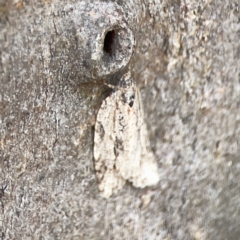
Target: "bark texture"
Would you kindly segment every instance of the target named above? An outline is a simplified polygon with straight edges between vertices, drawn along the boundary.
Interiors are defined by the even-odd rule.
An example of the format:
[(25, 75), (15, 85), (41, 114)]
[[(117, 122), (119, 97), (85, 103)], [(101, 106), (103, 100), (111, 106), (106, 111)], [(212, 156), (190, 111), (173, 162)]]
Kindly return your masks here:
[[(188, 239), (201, 240), (205, 239), (234, 240), (240, 237), (240, 184), (240, 150), (239, 146), (240, 124), (240, 16), (239, 1), (225, 0), (148, 0), (76, 1), (72, 0), (28, 1), (0, 1), (0, 239), (79, 239), (83, 240), (128, 239), (135, 240), (144, 239)], [(159, 166), (160, 181), (156, 188), (136, 189), (129, 185), (107, 200), (99, 196), (94, 169), (93, 152), (93, 138), (96, 115), (102, 101), (112, 91), (106, 83), (116, 84), (126, 68), (130, 68), (141, 92), (152, 147)]]

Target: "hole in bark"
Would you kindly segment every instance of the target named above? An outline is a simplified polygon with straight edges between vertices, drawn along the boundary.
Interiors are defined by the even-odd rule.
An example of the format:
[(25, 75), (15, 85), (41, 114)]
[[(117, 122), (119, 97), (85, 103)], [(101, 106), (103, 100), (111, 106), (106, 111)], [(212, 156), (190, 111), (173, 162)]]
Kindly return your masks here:
[(107, 32), (106, 36), (105, 34), (104, 45), (104, 51), (111, 56), (112, 54), (113, 56), (114, 50), (114, 44), (116, 36), (115, 37), (116, 33), (113, 29), (112, 31)]

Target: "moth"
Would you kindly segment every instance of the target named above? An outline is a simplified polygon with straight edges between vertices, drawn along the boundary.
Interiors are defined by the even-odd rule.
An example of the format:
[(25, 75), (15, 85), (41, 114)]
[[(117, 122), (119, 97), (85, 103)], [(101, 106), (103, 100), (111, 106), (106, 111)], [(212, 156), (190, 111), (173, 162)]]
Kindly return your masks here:
[(127, 72), (121, 79), (119, 85), (103, 102), (98, 112), (95, 126), (94, 141), (94, 154), (96, 175), (99, 183), (99, 190), (102, 196), (106, 198), (110, 197), (114, 193), (115, 193), (123, 187), (127, 181), (131, 182), (134, 187), (143, 188), (147, 186), (151, 186), (157, 184), (159, 180), (158, 167), (153, 153), (151, 149), (146, 125), (144, 119), (143, 111), (140, 93), (129, 72)]

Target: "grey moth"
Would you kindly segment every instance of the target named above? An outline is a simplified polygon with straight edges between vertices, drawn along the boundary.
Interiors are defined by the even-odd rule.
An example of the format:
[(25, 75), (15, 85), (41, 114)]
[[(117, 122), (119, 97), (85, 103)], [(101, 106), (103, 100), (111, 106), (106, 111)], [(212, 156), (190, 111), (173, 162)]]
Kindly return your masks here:
[(144, 119), (140, 93), (129, 72), (128, 71), (121, 79), (119, 86), (103, 102), (98, 112), (95, 126), (94, 141), (94, 154), (96, 175), (99, 183), (99, 190), (102, 196), (107, 198), (121, 189), (127, 181), (131, 182), (134, 187), (143, 188), (147, 186), (151, 186), (157, 184), (159, 180), (158, 168), (155, 159), (154, 155), (151, 149), (146, 125)]

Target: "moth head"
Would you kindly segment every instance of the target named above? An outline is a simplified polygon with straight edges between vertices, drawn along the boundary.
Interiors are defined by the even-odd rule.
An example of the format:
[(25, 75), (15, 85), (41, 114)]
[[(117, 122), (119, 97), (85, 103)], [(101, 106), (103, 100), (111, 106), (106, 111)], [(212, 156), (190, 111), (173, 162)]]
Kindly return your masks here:
[(125, 88), (129, 88), (129, 87), (133, 86), (133, 78), (131, 76), (131, 72), (129, 71), (127, 71), (122, 77), (120, 81), (121, 83), (121, 87)]

